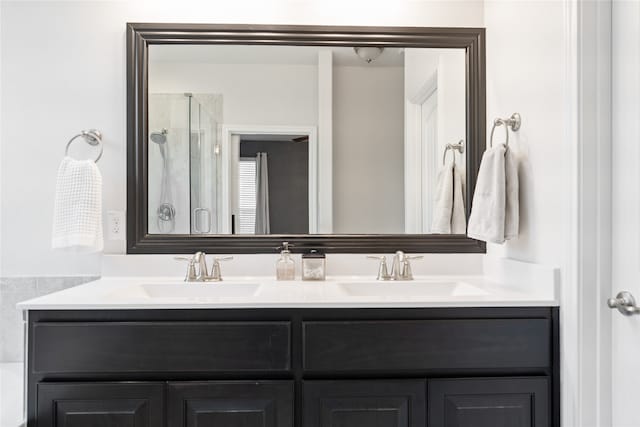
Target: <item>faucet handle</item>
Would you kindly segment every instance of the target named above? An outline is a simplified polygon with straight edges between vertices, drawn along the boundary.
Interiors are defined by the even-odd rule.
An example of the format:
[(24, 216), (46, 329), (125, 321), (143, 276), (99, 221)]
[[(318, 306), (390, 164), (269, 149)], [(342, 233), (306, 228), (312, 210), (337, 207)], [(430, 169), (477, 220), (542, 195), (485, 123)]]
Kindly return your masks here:
[(405, 255), (404, 260), (401, 267), (401, 277), (405, 280), (413, 280), (413, 276), (411, 267), (410, 260), (421, 259), (424, 257), (421, 255)]
[(175, 259), (175, 260), (188, 262), (187, 273), (186, 273), (184, 281), (186, 282), (190, 282), (195, 281), (197, 276), (195, 264), (195, 259), (192, 257), (184, 257), (178, 256), (173, 258)]
[(381, 281), (385, 281), (390, 280), (391, 276), (389, 275), (386, 260), (386, 256), (382, 255), (383, 256), (374, 256), (370, 255), (366, 258), (372, 259), (376, 259), (380, 261), (377, 278), (377, 280)]
[(233, 259), (233, 256), (228, 256), (224, 257), (214, 257), (213, 259), (213, 263), (211, 273), (211, 275), (207, 277), (207, 280), (212, 281), (222, 281), (223, 279), (222, 280), (221, 268), (219, 262), (222, 261), (228, 261)]

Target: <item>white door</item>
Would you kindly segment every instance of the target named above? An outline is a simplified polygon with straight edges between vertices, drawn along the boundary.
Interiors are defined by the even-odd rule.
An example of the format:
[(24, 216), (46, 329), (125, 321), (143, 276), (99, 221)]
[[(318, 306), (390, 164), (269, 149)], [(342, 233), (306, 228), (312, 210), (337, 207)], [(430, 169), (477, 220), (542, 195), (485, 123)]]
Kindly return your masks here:
[[(612, 293), (616, 294), (622, 290), (628, 291), (640, 300), (640, 2), (614, 1), (612, 27), (613, 31), (612, 100), (613, 157), (612, 162), (613, 198), (612, 225), (613, 233), (612, 276)], [(612, 314), (612, 423), (614, 427), (640, 427), (640, 314), (626, 316), (613, 309)]]

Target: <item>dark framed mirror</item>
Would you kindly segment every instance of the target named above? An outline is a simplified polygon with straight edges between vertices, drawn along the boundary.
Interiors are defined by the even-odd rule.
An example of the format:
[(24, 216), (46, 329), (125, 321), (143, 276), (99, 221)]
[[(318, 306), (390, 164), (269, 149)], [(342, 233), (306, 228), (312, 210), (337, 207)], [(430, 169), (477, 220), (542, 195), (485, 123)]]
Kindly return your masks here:
[[(316, 249), (329, 253), (366, 253), (387, 252), (462, 253), (485, 252), (485, 244), (464, 235), (485, 138), (485, 41), (483, 28), (360, 27), (132, 23), (127, 25), (127, 253), (192, 253), (201, 249), (211, 253), (274, 253), (284, 240), (293, 244), (296, 253)], [(454, 203), (458, 219), (441, 224), (438, 206), (441, 185), (451, 180), (460, 203)], [(452, 168), (452, 178), (440, 172)]]

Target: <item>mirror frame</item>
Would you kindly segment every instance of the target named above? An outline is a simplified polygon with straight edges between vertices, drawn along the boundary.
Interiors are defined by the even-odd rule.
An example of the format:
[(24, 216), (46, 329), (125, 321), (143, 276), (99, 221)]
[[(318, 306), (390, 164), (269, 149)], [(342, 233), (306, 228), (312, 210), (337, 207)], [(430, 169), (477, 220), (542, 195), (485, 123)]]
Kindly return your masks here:
[[(152, 23), (128, 23), (126, 36), (127, 90), (127, 254), (157, 254), (192, 253), (203, 250), (209, 253), (274, 253), (284, 240), (294, 245), (293, 252), (303, 252), (313, 248), (326, 253), (389, 253), (398, 250), (415, 253), (486, 253), (486, 244), (463, 235), (411, 234), (331, 235), (313, 235), (225, 236), (161, 235), (148, 233), (148, 143), (148, 68), (149, 46), (153, 44), (241, 44), (264, 45), (367, 46), (421, 48), (464, 48), (466, 53), (466, 150), (467, 178), (466, 201), (472, 200), (482, 153), (486, 144), (485, 28), (392, 27), (253, 25)], [(471, 203), (467, 202), (466, 213), (469, 218)]]

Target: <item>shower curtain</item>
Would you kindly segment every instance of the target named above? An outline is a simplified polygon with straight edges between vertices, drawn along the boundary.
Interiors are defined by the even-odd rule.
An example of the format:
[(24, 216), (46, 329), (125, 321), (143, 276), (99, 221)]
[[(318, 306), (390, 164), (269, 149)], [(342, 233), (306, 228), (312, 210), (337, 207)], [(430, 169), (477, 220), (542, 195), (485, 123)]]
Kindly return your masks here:
[(259, 235), (270, 234), (269, 203), (268, 170), (267, 153), (262, 153), (260, 152), (256, 154), (256, 209), (255, 230), (255, 234)]

